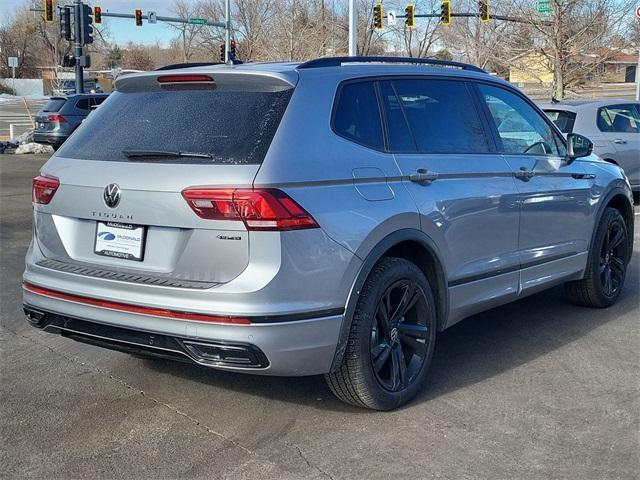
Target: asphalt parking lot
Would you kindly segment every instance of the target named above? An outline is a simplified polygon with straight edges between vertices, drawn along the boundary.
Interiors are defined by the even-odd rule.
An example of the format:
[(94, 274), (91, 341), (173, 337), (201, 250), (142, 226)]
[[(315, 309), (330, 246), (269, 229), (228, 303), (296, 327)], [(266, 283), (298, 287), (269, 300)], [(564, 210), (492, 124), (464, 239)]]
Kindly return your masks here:
[(332, 396), (321, 377), (297, 378), (256, 377), (217, 372), (187, 365), (138, 358), (81, 344), (35, 330), (26, 324), (21, 309), (21, 272), (31, 232), (30, 181), (46, 158), (33, 155), (0, 155), (1, 320), (0, 337), (0, 462), (3, 478), (178, 478), (327, 478), (580, 479), (639, 478), (640, 466), (640, 304), (640, 229), (635, 229), (636, 249), (622, 297), (612, 309), (596, 311), (569, 305), (560, 287), (476, 316), (458, 324), (440, 336), (427, 386), (419, 397), (401, 410), (381, 414), (347, 407)]
[(0, 111), (0, 141), (9, 139), (10, 135), (10, 124), (14, 124), (14, 132), (16, 136), (32, 128), (32, 120), (40, 109), (45, 105), (47, 99), (39, 100), (27, 100), (26, 103), (21, 99), (7, 101), (2, 101)]

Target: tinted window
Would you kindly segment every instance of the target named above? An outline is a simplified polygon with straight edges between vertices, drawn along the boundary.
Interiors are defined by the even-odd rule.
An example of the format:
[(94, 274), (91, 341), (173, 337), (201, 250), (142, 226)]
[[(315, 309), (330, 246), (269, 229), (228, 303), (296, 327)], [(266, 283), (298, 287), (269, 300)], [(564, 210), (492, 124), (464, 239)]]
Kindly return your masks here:
[(391, 140), (401, 147), (409, 145), (407, 135), (403, 131), (405, 127), (405, 118), (410, 127), (417, 151), (421, 153), (475, 153), (488, 151), (487, 140), (480, 120), (468, 88), (463, 82), (441, 80), (407, 79), (405, 80), (393, 80), (392, 84), (395, 89), (396, 97), (387, 89), (383, 97), (386, 112), (388, 112), (389, 135)]
[(333, 118), (333, 128), (336, 133), (362, 145), (379, 149), (383, 149), (383, 138), (379, 110), (374, 86), (372, 82), (358, 82), (345, 84), (340, 90)]
[(501, 150), (506, 153), (515, 154), (558, 155), (564, 154), (564, 146), (557, 137), (552, 128), (538, 112), (527, 102), (519, 96), (502, 88), (479, 83), (478, 87), (493, 120), (502, 144)]
[(90, 104), (89, 99), (81, 99), (83, 100), (79, 100), (76, 104), (76, 108), (84, 110), (89, 110), (90, 106)]
[(576, 113), (572, 112), (560, 110), (544, 110), (547, 115), (560, 130), (564, 133), (572, 133), (576, 117)]
[(405, 115), (394, 89), (390, 81), (385, 81), (380, 84), (388, 135), (389, 150), (393, 152), (416, 152), (416, 146), (412, 135), (409, 129)]
[(616, 105), (604, 107), (598, 109), (597, 123), (598, 129), (604, 132), (629, 133), (640, 133), (640, 116), (637, 105), (629, 104), (624, 105)]
[(48, 101), (45, 105), (42, 110), (44, 112), (58, 112), (63, 105), (65, 104), (66, 100), (67, 99), (63, 99), (53, 98)]
[(58, 152), (60, 156), (89, 160), (126, 161), (123, 149), (180, 151), (210, 154), (214, 159), (206, 159), (190, 157), (172, 158), (153, 157), (153, 161), (163, 161), (173, 163), (261, 163), (264, 158), (291, 96), (292, 90), (269, 92), (180, 90), (182, 91), (113, 92), (100, 108), (96, 109), (70, 139), (66, 141)]

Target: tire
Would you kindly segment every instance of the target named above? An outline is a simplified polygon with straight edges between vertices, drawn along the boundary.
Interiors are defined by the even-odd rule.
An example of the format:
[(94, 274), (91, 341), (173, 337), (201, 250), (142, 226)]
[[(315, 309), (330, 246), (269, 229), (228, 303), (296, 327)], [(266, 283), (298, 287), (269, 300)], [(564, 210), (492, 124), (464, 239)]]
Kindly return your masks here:
[(617, 209), (607, 207), (598, 225), (590, 251), (584, 278), (580, 280), (566, 283), (565, 290), (570, 301), (577, 305), (595, 308), (605, 308), (615, 304), (623, 288), (628, 264), (630, 257), (627, 225), (622, 215)]
[(336, 371), (324, 375), (329, 387), (339, 399), (351, 405), (378, 410), (388, 410), (399, 407), (415, 396), (423, 385), (434, 351), (437, 323), (434, 296), (425, 274), (414, 264), (401, 258), (383, 258), (373, 269), (361, 290), (354, 313), (346, 348), (342, 363)]

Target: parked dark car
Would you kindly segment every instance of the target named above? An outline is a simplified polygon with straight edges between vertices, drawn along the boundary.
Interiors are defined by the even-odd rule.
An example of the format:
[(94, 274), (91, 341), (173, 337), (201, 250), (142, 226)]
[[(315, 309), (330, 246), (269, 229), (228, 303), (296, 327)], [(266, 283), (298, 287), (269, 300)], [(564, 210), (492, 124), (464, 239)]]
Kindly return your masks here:
[(108, 94), (76, 94), (63, 97), (52, 97), (36, 116), (36, 127), (34, 133), (34, 141), (38, 143), (51, 145), (55, 150), (62, 144), (90, 113), (94, 109), (104, 101), (108, 96)]
[[(61, 82), (57, 88), (54, 88), (53, 94), (61, 96), (66, 95), (71, 95), (76, 93), (76, 87), (75, 80), (65, 80)], [(93, 80), (84, 80), (84, 92), (92, 94), (104, 93), (103, 89), (97, 81)]]

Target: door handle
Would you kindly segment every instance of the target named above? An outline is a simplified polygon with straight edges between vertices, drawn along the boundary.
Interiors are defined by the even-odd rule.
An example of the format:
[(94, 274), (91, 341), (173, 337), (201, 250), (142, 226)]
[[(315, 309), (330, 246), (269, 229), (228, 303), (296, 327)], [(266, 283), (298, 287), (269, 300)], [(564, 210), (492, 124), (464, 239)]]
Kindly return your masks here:
[(417, 183), (421, 185), (429, 185), (438, 178), (438, 174), (434, 172), (431, 172), (426, 169), (418, 169), (415, 173), (410, 174), (409, 178), (411, 182)]
[(614, 138), (613, 143), (618, 144), (626, 144), (627, 142), (626, 140), (620, 139), (615, 139)]
[(523, 181), (528, 181), (535, 176), (535, 172), (531, 170), (530, 170), (526, 167), (520, 167), (520, 169), (519, 170), (514, 172), (513, 175), (517, 178)]
[(570, 176), (574, 179), (595, 179), (597, 175), (593, 174), (579, 173), (574, 173)]

